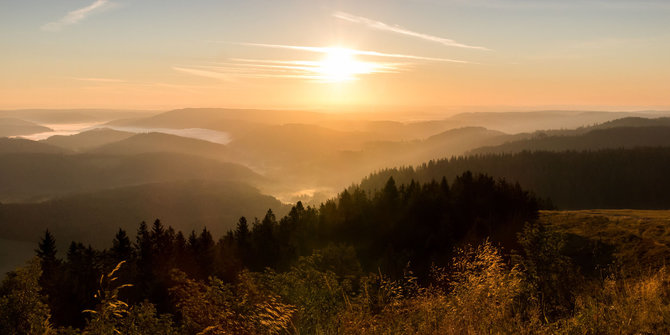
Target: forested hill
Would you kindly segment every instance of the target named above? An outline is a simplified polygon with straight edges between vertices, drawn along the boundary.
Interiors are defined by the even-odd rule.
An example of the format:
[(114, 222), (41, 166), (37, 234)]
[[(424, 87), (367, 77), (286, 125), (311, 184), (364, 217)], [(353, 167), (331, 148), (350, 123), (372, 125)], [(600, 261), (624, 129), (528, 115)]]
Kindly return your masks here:
[[(149, 153), (129, 155), (79, 154), (72, 155), (31, 153), (14, 153), (0, 155), (0, 202), (7, 203), (50, 199), (61, 196), (85, 192), (92, 192), (119, 187), (124, 187), (150, 183), (190, 180), (233, 181), (254, 184), (263, 178), (246, 167), (236, 164), (217, 161), (192, 155), (173, 153)], [(27, 143), (50, 147), (43, 143), (27, 141)]]
[(36, 203), (20, 203), (0, 204), (0, 238), (18, 241), (36, 241), (35, 233), (49, 229), (61, 238), (59, 247), (65, 248), (70, 241), (75, 240), (98, 247), (105, 246), (109, 241), (108, 237), (120, 228), (134, 230), (138, 222), (153, 220), (158, 216), (165, 222), (169, 223), (176, 229), (187, 231), (208, 227), (213, 234), (222, 234), (234, 226), (240, 216), (261, 216), (270, 208), (282, 215), (288, 212), (289, 206), (270, 196), (261, 194), (257, 189), (244, 183), (229, 181), (199, 180), (187, 180), (143, 184), (71, 195)]
[(593, 150), (642, 147), (670, 147), (670, 126), (634, 126), (616, 127), (614, 122), (609, 126), (604, 124), (602, 129), (595, 129), (583, 134), (568, 136), (548, 136), (541, 132), (536, 134), (534, 138), (517, 140), (494, 146), (483, 147), (470, 151), (471, 154), (504, 153), (511, 153), (525, 151), (554, 151), (577, 150)]
[(367, 177), (361, 182), (360, 187), (365, 190), (371, 191), (383, 188), (385, 181), (391, 176), (400, 183), (406, 183), (413, 179), (422, 182), (443, 177), (452, 178), (467, 170), (486, 174), (518, 183), (541, 198), (550, 198), (554, 205), (560, 209), (619, 208), (654, 209), (670, 209), (670, 148), (637, 148), (595, 151), (537, 152), (523, 152), (512, 154), (492, 154), (461, 157), (432, 161), (415, 168), (407, 167), (382, 170)]
[[(536, 200), (518, 186), (467, 172), (448, 183), (446, 179), (423, 184), (412, 182), (398, 187), (392, 179), (387, 180), (383, 189), (371, 195), (361, 190), (347, 191), (316, 208), (296, 204), (287, 215), (278, 220), (270, 209), (263, 219), (250, 221), (240, 218), (236, 228), (220, 238), (207, 230), (183, 234), (157, 221), (151, 226), (140, 224), (134, 245), (124, 229), (109, 237), (112, 247), (106, 250), (97, 250), (77, 242), (71, 244), (62, 260), (55, 253), (56, 240), (47, 231), (38, 249), (44, 272), (41, 279), (53, 313), (52, 322), (59, 326), (84, 327), (85, 316), (80, 311), (96, 308), (96, 300), (91, 293), (99, 286), (99, 271), (107, 272), (120, 261), (127, 262), (120, 274), (121, 281), (135, 285), (124, 291), (123, 299), (131, 303), (147, 301), (156, 305), (159, 311), (188, 316), (188, 311), (170, 294), (179, 283), (173, 269), (180, 271), (189, 278), (204, 280), (212, 276), (232, 283), (249, 271), (289, 271), (301, 257), (313, 255), (316, 250), (324, 249), (323, 258), (318, 261), (318, 266), (346, 281), (359, 280), (364, 273), (384, 273), (398, 279), (411, 270), (421, 281), (429, 280), (431, 267), (449, 265), (455, 248), (470, 243), (478, 244), (488, 238), (509, 250), (518, 246), (516, 235), (527, 222), (533, 222), (538, 216)], [(350, 289), (362, 288), (359, 283)]]

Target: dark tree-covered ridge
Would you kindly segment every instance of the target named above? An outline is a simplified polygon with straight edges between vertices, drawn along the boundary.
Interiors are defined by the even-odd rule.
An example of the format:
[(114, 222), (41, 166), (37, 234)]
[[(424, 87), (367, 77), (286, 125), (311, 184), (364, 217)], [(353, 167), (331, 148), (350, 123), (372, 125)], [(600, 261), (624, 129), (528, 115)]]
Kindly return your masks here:
[(456, 157), (429, 162), (417, 167), (406, 167), (382, 170), (367, 177), (361, 182), (360, 187), (368, 192), (383, 188), (386, 181), (390, 176), (400, 183), (408, 183), (412, 180), (425, 182), (444, 176), (450, 179), (467, 170), (503, 178), (511, 182), (516, 182), (542, 199), (550, 199), (558, 209), (619, 208), (648, 209), (670, 209), (670, 148), (645, 148), (602, 150), (598, 151), (532, 152), (525, 151), (513, 154), (491, 154)]

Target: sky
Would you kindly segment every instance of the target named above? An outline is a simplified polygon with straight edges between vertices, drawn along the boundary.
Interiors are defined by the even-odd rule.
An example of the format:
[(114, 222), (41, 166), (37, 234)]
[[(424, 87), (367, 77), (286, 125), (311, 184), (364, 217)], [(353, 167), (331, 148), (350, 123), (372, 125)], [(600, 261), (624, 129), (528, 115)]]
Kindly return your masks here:
[(670, 1), (662, 0), (368, 0), (364, 1), (284, 0), (181, 0), (0, 0), (0, 109), (59, 108), (165, 109), (187, 107), (293, 108), (311, 109), (359, 106), (413, 108), (467, 106), (503, 106), (634, 109), (663, 109), (670, 105)]

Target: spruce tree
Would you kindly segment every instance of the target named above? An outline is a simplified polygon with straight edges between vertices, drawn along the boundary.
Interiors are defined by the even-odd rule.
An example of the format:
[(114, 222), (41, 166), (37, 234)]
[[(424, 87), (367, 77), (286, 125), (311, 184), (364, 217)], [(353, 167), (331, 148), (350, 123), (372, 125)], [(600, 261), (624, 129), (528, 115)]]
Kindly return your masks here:
[(115, 262), (119, 262), (124, 260), (128, 261), (131, 259), (133, 251), (131, 243), (129, 238), (126, 233), (124, 229), (119, 229), (113, 241), (113, 245), (110, 251), (112, 257)]
[(56, 261), (56, 254), (57, 252), (55, 239), (48, 229), (46, 229), (44, 237), (40, 241), (38, 245), (38, 249), (35, 250), (38, 256), (41, 260), (43, 264), (54, 264)]

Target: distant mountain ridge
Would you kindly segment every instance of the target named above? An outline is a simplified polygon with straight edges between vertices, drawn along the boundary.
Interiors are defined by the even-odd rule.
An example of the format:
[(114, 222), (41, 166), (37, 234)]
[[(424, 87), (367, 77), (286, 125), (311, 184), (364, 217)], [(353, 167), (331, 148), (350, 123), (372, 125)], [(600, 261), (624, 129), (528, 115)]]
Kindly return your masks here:
[(25, 135), (29, 135), (37, 133), (52, 131), (52, 129), (44, 126), (42, 126), (36, 123), (23, 120), (16, 118), (4, 117), (0, 117), (0, 137), (4, 137)]
[(69, 152), (68, 150), (47, 144), (30, 140), (18, 138), (0, 138), (0, 155), (5, 154), (45, 153), (46, 154), (61, 154)]
[(123, 136), (120, 140), (104, 144), (88, 150), (89, 153), (113, 155), (135, 155), (145, 153), (167, 152), (174, 153), (195, 155), (220, 160), (226, 160), (230, 155), (228, 148), (224, 145), (202, 140), (161, 133), (155, 132), (148, 133), (132, 134), (129, 136)]
[(30, 109), (8, 110), (0, 110), (0, 117), (10, 117), (42, 124), (53, 124), (82, 123), (103, 122), (115, 119), (135, 117), (143, 117), (159, 113), (155, 111), (133, 110), (90, 109)]
[(173, 128), (177, 129), (190, 128), (202, 128), (229, 132), (236, 136), (270, 125), (279, 125), (289, 123), (315, 123), (328, 117), (319, 112), (248, 109), (202, 108), (187, 108), (169, 111), (148, 117), (112, 121), (107, 124), (111, 126), (126, 126), (150, 128)]
[(532, 138), (509, 142), (496, 146), (489, 146), (471, 150), (469, 154), (504, 153), (511, 153), (525, 151), (540, 151), (593, 150), (623, 148), (648, 147), (670, 147), (670, 126), (645, 126), (641, 125), (636, 127), (629, 126), (621, 127), (614, 126), (610, 127), (595, 127), (595, 129), (580, 135), (568, 136), (537, 136)]
[(647, 127), (662, 126), (666, 126), (670, 127), (670, 117), (651, 118), (635, 117), (627, 117), (610, 121), (609, 121), (589, 128), (594, 129), (603, 129), (619, 127)]
[(457, 114), (446, 119), (452, 122), (470, 126), (479, 126), (508, 133), (514, 133), (533, 132), (539, 130), (566, 130), (592, 126), (623, 118), (636, 117), (654, 118), (663, 115), (670, 115), (670, 112), (648, 113), (650, 112), (612, 112), (590, 111), (537, 111), (533, 112), (491, 112), (465, 113)]
[(593, 111), (545, 111), (523, 112), (466, 112), (426, 121), (400, 122), (376, 119), (373, 113), (361, 113), (360, 119), (354, 119), (355, 113), (336, 114), (313, 111), (210, 108), (187, 108), (173, 110), (147, 117), (113, 121), (109, 125), (120, 126), (135, 126), (152, 128), (186, 128), (195, 127), (234, 132), (241, 135), (247, 129), (252, 129), (260, 125), (279, 125), (292, 123), (315, 124), (337, 130), (350, 130), (383, 134), (398, 133), (401, 139), (424, 138), (451, 129), (466, 127), (483, 127), (508, 133), (531, 132), (542, 129), (572, 129), (589, 126), (627, 117), (658, 117), (662, 115), (670, 115), (670, 112), (615, 112)]
[(56, 146), (70, 150), (80, 152), (86, 151), (108, 144), (126, 139), (134, 135), (134, 133), (119, 131), (106, 128), (97, 128), (86, 131), (76, 134), (67, 136), (63, 135), (55, 135), (41, 141), (41, 142)]

